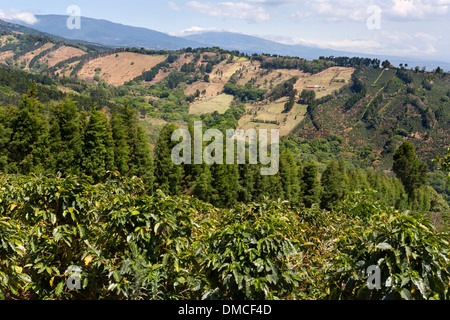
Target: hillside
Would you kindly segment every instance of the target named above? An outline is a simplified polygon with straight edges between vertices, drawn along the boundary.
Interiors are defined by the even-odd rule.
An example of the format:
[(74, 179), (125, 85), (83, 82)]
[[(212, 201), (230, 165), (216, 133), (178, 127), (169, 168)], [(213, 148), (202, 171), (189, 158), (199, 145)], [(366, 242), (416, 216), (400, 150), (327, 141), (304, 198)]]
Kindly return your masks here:
[[(363, 66), (357, 66), (372, 60), (353, 58), (343, 61), (335, 59), (316, 60), (309, 62), (304, 59), (263, 55), (248, 55), (217, 49), (203, 49), (192, 51), (155, 51), (120, 49), (100, 51), (95, 47), (85, 46), (40, 36), (24, 35), (4, 31), (0, 39), (0, 63), (35, 73), (47, 73), (84, 80), (94, 84), (103, 82), (114, 87), (126, 85), (134, 101), (144, 98), (143, 102), (155, 104), (156, 110), (162, 101), (171, 99), (160, 94), (161, 85), (171, 89), (182, 90), (182, 96), (187, 97), (186, 103), (177, 103), (178, 120), (190, 115), (211, 114), (216, 111), (223, 114), (235, 102), (244, 103), (246, 112), (238, 121), (241, 128), (279, 128), (283, 137), (291, 133), (303, 139), (312, 139), (333, 136), (343, 137), (350, 148), (359, 149), (368, 144), (373, 144), (374, 164), (381, 162), (381, 168), (389, 168), (389, 162), (384, 162), (404, 137), (414, 142), (420, 155), (428, 159), (434, 158), (450, 144), (448, 130), (448, 97), (449, 77), (444, 73), (433, 73)], [(310, 106), (299, 98), (304, 89), (315, 91), (317, 106)], [(366, 89), (362, 96), (352, 88), (352, 74), (356, 71), (355, 75)], [(64, 91), (74, 90), (69, 83), (60, 87)], [(285, 106), (289, 99), (296, 103), (287, 111)], [(292, 88), (285, 89), (291, 81)], [(158, 110), (155, 115), (163, 116)], [(169, 119), (167, 114), (162, 118)]]
[[(426, 72), (401, 68), (380, 68), (380, 60), (363, 58), (326, 58), (310, 61), (300, 58), (265, 55), (252, 55), (215, 48), (206, 48), (171, 51), (164, 50), (154, 51), (125, 48), (105, 50), (95, 46), (75, 44), (38, 35), (26, 35), (7, 30), (1, 33), (0, 64), (38, 75), (49, 75), (53, 84), (48, 88), (49, 78), (43, 81), (44, 99), (64, 95), (89, 107), (95, 105), (111, 108), (126, 102), (140, 112), (141, 121), (147, 130), (150, 140), (154, 145), (158, 133), (166, 122), (184, 123), (193, 119), (201, 119), (208, 125), (216, 125), (223, 129), (228, 127), (280, 129), (280, 133), (299, 158), (315, 160), (322, 164), (319, 170), (324, 171), (326, 160), (343, 158), (359, 167), (391, 171), (393, 153), (403, 140), (412, 141), (419, 156), (434, 168), (430, 160), (443, 153), (450, 144), (449, 105), (450, 87), (448, 74), (443, 72)], [(2, 88), (1, 94), (4, 105), (19, 100), (19, 95)], [(317, 149), (304, 145), (314, 141), (323, 141), (324, 147)], [(309, 101), (302, 98), (302, 93), (314, 91), (314, 99)], [(445, 194), (448, 188), (432, 179), (435, 187)], [(20, 86), (20, 93), (26, 93), (25, 86)]]
[[(396, 68), (376, 58), (324, 57), (315, 60), (266, 54), (248, 54), (215, 47), (173, 50), (146, 50), (142, 48), (105, 48), (0, 27), (0, 264), (0, 299), (85, 300), (165, 300), (366, 299), (450, 299), (450, 179), (450, 150), (437, 164), (431, 159), (445, 154), (450, 142), (450, 75), (437, 68), (433, 73), (405, 67)], [(174, 138), (180, 128), (193, 129), (194, 121), (202, 121), (204, 130), (215, 129), (217, 134), (233, 128), (280, 128), (279, 154), (273, 147), (267, 155), (276, 171), (265, 176), (262, 149), (257, 163), (220, 163), (220, 152), (239, 160), (239, 148), (225, 143), (209, 150), (219, 160), (213, 163), (174, 162), (173, 151), (182, 144)], [(368, 287), (372, 267), (378, 267), (384, 288), (375, 290)], [(197, 146), (185, 144), (183, 156)]]

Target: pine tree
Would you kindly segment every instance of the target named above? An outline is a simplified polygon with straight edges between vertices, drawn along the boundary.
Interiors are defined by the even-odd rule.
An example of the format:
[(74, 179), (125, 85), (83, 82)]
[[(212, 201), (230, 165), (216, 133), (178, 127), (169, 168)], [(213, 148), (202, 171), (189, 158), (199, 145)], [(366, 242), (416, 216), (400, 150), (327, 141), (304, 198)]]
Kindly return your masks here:
[(212, 185), (213, 189), (217, 191), (217, 193), (213, 199), (212, 203), (219, 207), (230, 207), (237, 203), (238, 196), (240, 187), (239, 180), (239, 174), (238, 165), (230, 164), (214, 164), (211, 165), (213, 180)]
[[(198, 170), (196, 175), (194, 179), (193, 195), (199, 199), (206, 202), (211, 202), (216, 196), (216, 190), (212, 186), (213, 180), (209, 165), (201, 165), (202, 170)], [(199, 166), (200, 168), (200, 165), (196, 165)]]
[(249, 164), (248, 163), (239, 166), (239, 170), (240, 180), (239, 178), (240, 189), (238, 197), (238, 201), (241, 202), (248, 203), (253, 201), (255, 193), (260, 192), (255, 189), (256, 181), (260, 175), (259, 166), (254, 164)]
[(113, 112), (110, 122), (111, 123), (112, 135), (114, 142), (114, 157), (115, 165), (117, 169), (121, 175), (127, 175), (129, 171), (130, 153), (130, 148), (128, 144), (128, 135), (127, 130), (124, 124), (123, 118), (117, 112)]
[(35, 83), (32, 88), (27, 94), (22, 96), (21, 105), (16, 116), (12, 121), (12, 133), (11, 140), (9, 144), (9, 153), (10, 171), (25, 174), (32, 172), (42, 172), (49, 167), (49, 158), (48, 125), (46, 117), (44, 114), (44, 107), (37, 99), (37, 91)]
[(288, 201), (295, 206), (299, 205), (300, 188), (299, 175), (299, 168), (293, 154), (290, 150), (286, 149), (281, 152), (280, 159), (280, 176), (283, 190), (284, 200)]
[(174, 164), (172, 160), (172, 149), (179, 143), (171, 141), (172, 134), (177, 128), (175, 124), (167, 124), (162, 130), (159, 135), (155, 148), (154, 164), (155, 168), (154, 170), (155, 182), (156, 187), (167, 194), (179, 195), (184, 190), (184, 173), (183, 166), (181, 165)]
[(59, 104), (53, 108), (51, 115), (50, 137), (49, 138), (51, 157), (51, 168), (53, 172), (57, 172), (75, 174), (79, 174), (81, 169), (82, 149), (82, 140), (81, 125), (78, 114), (76, 105), (72, 101), (68, 100)]
[(344, 172), (342, 164), (334, 160), (332, 160), (327, 166), (322, 176), (321, 182), (323, 190), (321, 202), (321, 207), (325, 209), (330, 210), (337, 205), (340, 200), (344, 197), (346, 185), (345, 176), (345, 170)]
[[(128, 158), (129, 156), (128, 169), (128, 175), (141, 177), (146, 185), (152, 189), (153, 189), (154, 177), (154, 165), (151, 150), (148, 139), (142, 127), (138, 124), (136, 112), (130, 106), (126, 105), (123, 111), (122, 116), (123, 125), (128, 134), (126, 141), (129, 149)], [(122, 155), (126, 155), (126, 151), (122, 151)]]
[(304, 205), (309, 208), (314, 204), (320, 204), (321, 191), (321, 187), (319, 179), (318, 168), (316, 164), (312, 161), (308, 161), (304, 166), (302, 172), (302, 181), (303, 201)]
[(409, 142), (404, 142), (397, 150), (394, 154), (393, 170), (396, 175), (402, 182), (411, 200), (413, 199), (414, 195), (414, 191), (426, 183), (427, 179), (427, 168), (426, 164), (419, 161), (415, 154), (414, 146)]
[(0, 172), (6, 172), (8, 168), (8, 147), (12, 132), (9, 119), (14, 118), (16, 112), (12, 111), (12, 108), (5, 108), (0, 105)]
[(92, 177), (96, 183), (105, 177), (107, 171), (112, 171), (116, 170), (114, 163), (114, 144), (111, 127), (105, 114), (96, 110), (90, 111), (90, 118), (83, 137), (83, 154), (82, 167), (85, 174)]

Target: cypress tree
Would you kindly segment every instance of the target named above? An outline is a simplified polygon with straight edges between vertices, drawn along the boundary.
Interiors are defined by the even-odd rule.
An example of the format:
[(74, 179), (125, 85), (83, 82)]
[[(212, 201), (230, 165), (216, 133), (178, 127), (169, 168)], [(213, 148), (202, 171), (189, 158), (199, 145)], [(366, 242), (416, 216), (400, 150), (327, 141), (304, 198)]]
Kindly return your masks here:
[(104, 178), (108, 170), (109, 171), (116, 170), (114, 163), (114, 144), (111, 127), (105, 114), (96, 110), (90, 111), (90, 118), (83, 137), (83, 158), (82, 163), (83, 171), (86, 175), (90, 176), (97, 182)]
[(110, 123), (111, 123), (112, 135), (114, 142), (114, 157), (115, 165), (117, 169), (121, 175), (127, 175), (129, 171), (130, 153), (130, 148), (128, 144), (128, 134), (126, 128), (125, 128), (123, 119), (117, 112), (113, 112)]
[(197, 170), (197, 174), (194, 178), (194, 186), (193, 195), (199, 199), (206, 202), (210, 202), (217, 197), (216, 190), (212, 186), (213, 179), (209, 165), (198, 165), (202, 170)]
[(26, 174), (33, 172), (42, 172), (49, 167), (49, 161), (48, 123), (44, 111), (44, 107), (37, 99), (37, 91), (35, 83), (31, 90), (26, 94), (22, 96), (21, 105), (16, 116), (12, 121), (12, 133), (11, 140), (9, 144), (9, 161), (11, 165), (10, 171)]
[(239, 171), (240, 179), (239, 183), (240, 185), (240, 189), (238, 197), (238, 201), (246, 203), (253, 201), (255, 193), (259, 192), (255, 187), (257, 178), (260, 173), (258, 165), (250, 164), (247, 163), (239, 166)]
[(308, 161), (304, 166), (302, 172), (303, 172), (302, 177), (303, 202), (306, 207), (309, 208), (314, 204), (320, 204), (321, 191), (321, 187), (319, 179), (318, 168), (316, 164), (312, 161)]
[(81, 125), (78, 114), (76, 105), (72, 101), (68, 100), (59, 104), (53, 108), (51, 115), (50, 137), (49, 137), (51, 157), (51, 168), (53, 172), (69, 173), (74, 174), (79, 174), (81, 169), (82, 149), (82, 140)]
[(238, 197), (240, 187), (239, 180), (239, 174), (238, 165), (230, 164), (214, 164), (211, 166), (213, 179), (212, 186), (217, 192), (213, 199), (213, 204), (220, 207), (230, 207), (236, 204)]
[(160, 133), (155, 148), (154, 164), (155, 168), (154, 172), (155, 178), (155, 187), (167, 194), (179, 195), (184, 189), (184, 184), (183, 180), (184, 176), (184, 171), (183, 166), (174, 164), (172, 160), (172, 150), (179, 142), (172, 142), (171, 140), (172, 134), (177, 128), (175, 124), (167, 124)]
[(414, 146), (409, 142), (404, 142), (397, 150), (394, 154), (393, 170), (397, 177), (401, 180), (411, 201), (414, 197), (414, 191), (426, 183), (427, 179), (427, 168), (426, 164), (419, 161), (415, 154)]
[(327, 166), (322, 176), (321, 182), (323, 190), (321, 202), (321, 207), (325, 209), (330, 210), (337, 205), (340, 200), (344, 197), (345, 191), (345, 173), (341, 164), (334, 160), (332, 160)]
[(286, 149), (281, 152), (280, 159), (280, 177), (282, 185), (283, 191), (284, 199), (290, 202), (294, 206), (299, 204), (300, 187), (299, 178), (299, 169), (296, 161), (291, 151)]
[[(144, 130), (138, 123), (136, 113), (130, 106), (126, 105), (122, 114), (122, 118), (123, 126), (128, 133), (128, 136), (126, 142), (129, 149), (128, 158), (129, 156), (128, 169), (128, 175), (141, 177), (146, 185), (153, 189), (154, 177), (154, 165), (150, 145)], [(122, 154), (126, 159), (126, 150), (122, 150)]]
[(12, 116), (13, 119), (15, 115), (11, 115), (11, 108), (5, 108), (0, 105), (0, 172), (7, 172), (8, 162), (8, 147), (12, 132), (9, 120)]

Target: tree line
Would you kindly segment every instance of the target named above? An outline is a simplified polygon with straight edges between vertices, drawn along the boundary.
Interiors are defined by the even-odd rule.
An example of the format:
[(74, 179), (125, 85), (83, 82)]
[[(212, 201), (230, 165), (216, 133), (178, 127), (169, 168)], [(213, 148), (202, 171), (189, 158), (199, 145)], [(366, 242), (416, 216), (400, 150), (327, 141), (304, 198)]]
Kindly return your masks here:
[[(138, 123), (135, 111), (128, 105), (111, 112), (107, 110), (79, 111), (75, 102), (67, 100), (45, 107), (37, 98), (36, 88), (23, 96), (20, 107), (9, 106), (0, 108), (0, 171), (13, 174), (48, 173), (70, 174), (91, 177), (93, 184), (102, 181), (114, 171), (124, 176), (136, 176), (142, 178), (150, 191), (160, 190), (171, 195), (191, 194), (218, 207), (230, 207), (239, 203), (258, 202), (265, 198), (287, 200), (293, 206), (310, 207), (317, 203), (324, 209), (331, 210), (351, 192), (373, 189), (378, 191), (378, 197), (385, 204), (400, 209), (408, 208), (421, 211), (440, 211), (446, 204), (431, 187), (425, 187), (427, 167), (416, 158), (412, 145), (403, 144), (394, 155), (394, 170), (398, 177), (390, 177), (386, 174), (363, 169), (348, 169), (345, 161), (330, 161), (321, 176), (317, 162), (300, 160), (286, 147), (281, 151), (278, 174), (271, 176), (260, 176), (261, 164), (231, 165), (194, 165), (190, 164), (176, 165), (172, 162), (171, 150), (179, 143), (172, 140), (172, 134), (178, 127), (174, 124), (167, 124), (160, 133), (152, 154), (145, 132)], [(232, 109), (226, 114), (205, 118), (207, 125), (225, 130), (224, 123), (233, 124), (243, 111), (241, 106)], [(193, 130), (192, 123), (188, 127)]]

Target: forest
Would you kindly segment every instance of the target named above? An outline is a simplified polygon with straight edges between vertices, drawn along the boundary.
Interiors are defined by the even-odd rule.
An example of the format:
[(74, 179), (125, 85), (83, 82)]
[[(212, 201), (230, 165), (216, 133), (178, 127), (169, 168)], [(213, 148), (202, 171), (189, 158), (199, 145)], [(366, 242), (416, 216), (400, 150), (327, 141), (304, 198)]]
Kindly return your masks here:
[[(445, 216), (449, 210), (448, 203), (426, 183), (426, 165), (415, 156), (413, 144), (403, 143), (394, 154), (394, 177), (367, 169), (348, 169), (344, 161), (330, 161), (319, 180), (318, 165), (312, 161), (300, 162), (288, 148), (282, 148), (279, 175), (261, 177), (257, 165), (173, 165), (170, 155), (172, 132), (177, 128), (174, 124), (166, 125), (160, 134), (152, 155), (134, 111), (130, 107), (108, 114), (102, 111), (78, 112), (75, 102), (66, 99), (48, 111), (38, 100), (34, 87), (23, 98), (19, 107), (2, 107), (0, 120), (2, 181), (0, 193), (2, 261), (0, 272), (1, 298), (54, 299), (360, 299), (449, 299), (449, 265)], [(382, 283), (390, 283), (378, 291), (367, 288), (367, 268), (375, 264), (381, 268)], [(73, 264), (81, 267), (82, 290), (71, 290), (66, 287), (67, 271)], [(449, 167), (450, 154), (437, 160), (446, 171)]]
[[(450, 298), (450, 181), (450, 148), (446, 149), (448, 124), (448, 76), (440, 71), (431, 73), (395, 68), (376, 59), (332, 57), (309, 61), (300, 58), (265, 55), (246, 55), (214, 48), (187, 49), (172, 52), (137, 49), (118, 49), (108, 52), (87, 47), (86, 54), (67, 61), (73, 64), (64, 77), (55, 74), (68, 67), (63, 62), (48, 68), (37, 63), (48, 51), (36, 56), (29, 71), (15, 62), (0, 69), (0, 299), (176, 300), (191, 299), (255, 300), (396, 299), (430, 300)], [(288, 114), (303, 103), (307, 108), (304, 120), (280, 141), (279, 172), (274, 175), (260, 175), (261, 164), (173, 164), (170, 151), (180, 142), (171, 140), (174, 130), (185, 127), (192, 133), (194, 121), (202, 121), (204, 129), (236, 129), (249, 107), (286, 98), (281, 114)], [(241, 61), (260, 63), (257, 77), (281, 69), (317, 74), (331, 67), (355, 68), (350, 81), (338, 91), (317, 97), (315, 91), (293, 89), (302, 80), (290, 74), (276, 85), (258, 86), (256, 77), (242, 85), (243, 69), (239, 69), (227, 78), (222, 92), (234, 99), (226, 111), (198, 114), (189, 113), (191, 105), (206, 95), (199, 90), (187, 93), (190, 84), (210, 84), (216, 68)], [(120, 86), (113, 86), (102, 80), (83, 81), (76, 74), (92, 59), (125, 52), (166, 56), (165, 60)], [(19, 53), (39, 45), (25, 36), (25, 41), (9, 44)], [(378, 267), (381, 287), (371, 289), (368, 269)], [(72, 288), (66, 284), (73, 276), (74, 265), (80, 288)], [(275, 121), (255, 119), (253, 124), (280, 125)], [(158, 127), (150, 123), (153, 118), (164, 122)]]

